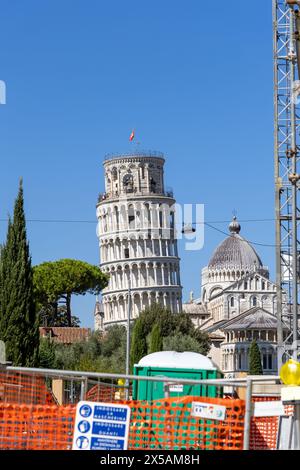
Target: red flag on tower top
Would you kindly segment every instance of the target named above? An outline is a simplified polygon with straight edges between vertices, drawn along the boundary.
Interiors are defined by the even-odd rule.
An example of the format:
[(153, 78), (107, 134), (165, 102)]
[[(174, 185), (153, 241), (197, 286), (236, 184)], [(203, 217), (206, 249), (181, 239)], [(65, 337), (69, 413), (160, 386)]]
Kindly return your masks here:
[(134, 141), (133, 140), (135, 136), (135, 133), (133, 129), (132, 131), (129, 138), (130, 141)]

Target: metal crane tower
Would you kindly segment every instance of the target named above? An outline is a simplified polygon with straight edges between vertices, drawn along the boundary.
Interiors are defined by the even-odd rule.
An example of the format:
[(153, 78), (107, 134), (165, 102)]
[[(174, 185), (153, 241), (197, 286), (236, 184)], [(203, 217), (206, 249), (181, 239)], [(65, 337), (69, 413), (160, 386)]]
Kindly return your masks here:
[(299, 80), (300, 48), (300, 0), (273, 0), (274, 62), (274, 97), (275, 119), (274, 133), (275, 147), (274, 161), (275, 167), (275, 182), (276, 230), (276, 268), (278, 333), (278, 369), (289, 357), (296, 359), (300, 352), (298, 312), (299, 294), (300, 290), (299, 265), (300, 256), (299, 231), (300, 212), (299, 199), (300, 177), (299, 173), (300, 127), (300, 84)]

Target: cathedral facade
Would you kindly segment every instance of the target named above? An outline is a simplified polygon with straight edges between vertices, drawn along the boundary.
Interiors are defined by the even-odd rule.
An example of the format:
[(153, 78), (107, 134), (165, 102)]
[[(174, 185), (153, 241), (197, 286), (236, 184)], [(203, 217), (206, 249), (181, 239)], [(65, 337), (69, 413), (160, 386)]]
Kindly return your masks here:
[(263, 264), (259, 256), (251, 244), (240, 235), (241, 227), (235, 216), (229, 226), (229, 235), (215, 250), (207, 266), (202, 270), (201, 299), (192, 299), (183, 306), (183, 310), (190, 314), (195, 326), (208, 333), (212, 342), (210, 356), (228, 378), (238, 377), (240, 373), (249, 371), (249, 349), (253, 340), (256, 340), (261, 352), (263, 370), (265, 374), (277, 374), (277, 366), (276, 348), (277, 340), (276, 293), (276, 286), (269, 278), (269, 270)]

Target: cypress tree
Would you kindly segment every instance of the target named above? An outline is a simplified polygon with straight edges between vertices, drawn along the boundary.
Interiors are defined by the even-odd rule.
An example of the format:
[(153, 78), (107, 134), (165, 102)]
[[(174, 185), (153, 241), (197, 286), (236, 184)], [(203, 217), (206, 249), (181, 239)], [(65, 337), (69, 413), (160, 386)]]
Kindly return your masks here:
[(9, 219), (6, 243), (1, 247), (0, 268), (0, 338), (6, 343), (7, 360), (12, 361), (13, 365), (18, 366), (32, 366), (37, 365), (38, 358), (39, 338), (38, 322), (33, 295), (33, 281), (31, 261), (31, 257), (29, 251), (29, 246), (26, 236), (26, 224), (25, 220), (22, 179), (20, 182), (18, 195), (15, 202), (13, 220)]
[(146, 335), (145, 335), (143, 322), (141, 318), (138, 318), (135, 323), (133, 330), (131, 347), (130, 356), (130, 363), (132, 368), (134, 364), (138, 363), (141, 358), (147, 355), (147, 348)]
[(249, 354), (249, 374), (252, 375), (263, 375), (263, 371), (261, 361), (261, 356), (259, 348), (256, 342), (256, 340), (253, 340), (250, 347)]
[(163, 347), (162, 337), (161, 335), (161, 331), (160, 327), (158, 323), (155, 323), (152, 329), (150, 339), (150, 353), (152, 353), (162, 351)]

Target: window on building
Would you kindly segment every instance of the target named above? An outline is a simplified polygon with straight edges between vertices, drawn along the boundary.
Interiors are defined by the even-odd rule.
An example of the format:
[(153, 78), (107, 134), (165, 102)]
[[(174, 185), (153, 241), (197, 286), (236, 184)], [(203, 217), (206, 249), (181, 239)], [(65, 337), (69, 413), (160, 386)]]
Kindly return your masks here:
[(128, 208), (128, 219), (129, 227), (133, 227), (134, 222), (135, 218), (135, 215), (134, 208), (131, 204)]
[(248, 288), (248, 284), (246, 280), (244, 283), (244, 289), (247, 290)]
[(174, 227), (175, 221), (174, 223), (175, 218), (174, 216), (174, 212), (171, 212), (170, 215), (170, 228), (173, 229)]
[(272, 354), (268, 354), (268, 368), (269, 370), (273, 369), (273, 359)]
[(241, 371), (242, 365), (242, 354), (240, 351), (238, 354), (238, 367)]
[(265, 354), (263, 354), (263, 369), (266, 370), (267, 368), (267, 355)]
[(262, 290), (265, 290), (265, 283), (266, 282), (262, 281), (262, 286), (261, 284)]
[(230, 302), (230, 306), (233, 307), (234, 307), (234, 297), (231, 297)]
[(162, 228), (163, 226), (163, 215), (161, 211), (159, 213), (159, 227)]
[(257, 297), (253, 297), (252, 301), (252, 305), (253, 307), (257, 306)]
[(157, 192), (156, 191), (156, 182), (151, 176), (150, 181), (150, 191), (153, 193)]
[(112, 179), (113, 181), (117, 181), (118, 175), (117, 169), (115, 167), (112, 171)]
[(124, 256), (125, 258), (129, 258), (129, 248), (125, 248), (124, 251)]

